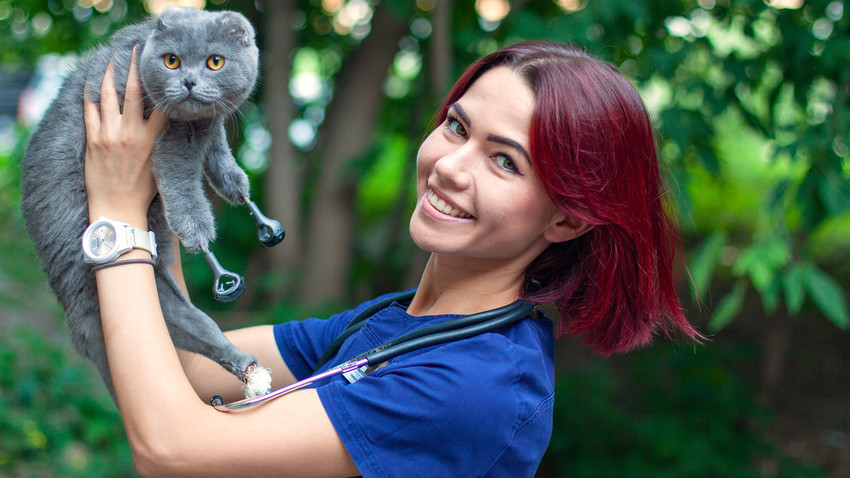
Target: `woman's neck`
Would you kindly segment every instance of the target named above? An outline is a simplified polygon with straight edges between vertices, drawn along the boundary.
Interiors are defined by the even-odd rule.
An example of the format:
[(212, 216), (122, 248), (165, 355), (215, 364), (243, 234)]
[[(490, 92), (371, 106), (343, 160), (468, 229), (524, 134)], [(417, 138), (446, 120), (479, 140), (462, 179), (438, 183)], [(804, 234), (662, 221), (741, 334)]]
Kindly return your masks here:
[(470, 265), (470, 261), (436, 254), (432, 254), (425, 268), (416, 294), (408, 309), (408, 313), (414, 316), (449, 314), (462, 314), (466, 315), (484, 311), (510, 304), (520, 297), (524, 274), (524, 268), (496, 265), (489, 261), (485, 267), (477, 267)]

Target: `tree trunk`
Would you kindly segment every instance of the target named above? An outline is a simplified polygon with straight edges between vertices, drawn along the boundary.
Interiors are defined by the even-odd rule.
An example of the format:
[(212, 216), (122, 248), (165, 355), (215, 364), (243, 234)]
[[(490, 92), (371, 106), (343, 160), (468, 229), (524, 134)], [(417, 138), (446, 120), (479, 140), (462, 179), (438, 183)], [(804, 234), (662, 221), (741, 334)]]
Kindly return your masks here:
[(775, 402), (784, 378), (786, 359), (791, 342), (792, 330), (792, 318), (783, 311), (778, 311), (773, 317), (769, 327), (764, 336), (762, 346), (761, 382), (757, 399), (762, 405), (772, 406)]
[(429, 95), (437, 99), (441, 98), (447, 93), (452, 81), (452, 67), (453, 63), (452, 46), (452, 0), (437, 0), (432, 16), (432, 33), (430, 41), (430, 88)]
[[(267, 265), (270, 269), (283, 272), (285, 277), (292, 279), (293, 274), (287, 272), (297, 270), (300, 264), (301, 250), (300, 220), (298, 203), (301, 196), (300, 180), (302, 173), (296, 161), (296, 151), (288, 137), (288, 128), (293, 119), (294, 108), (288, 89), (291, 68), (290, 60), (296, 41), (296, 32), (290, 26), (289, 20), (296, 5), (294, 0), (275, 0), (264, 3), (265, 44), (263, 50), (265, 54), (262, 61), (267, 122), (267, 126), (273, 140), (269, 152), (269, 165), (264, 177), (265, 209), (266, 215), (281, 222), (286, 232), (285, 240), (280, 244), (265, 251)], [(285, 287), (272, 297), (279, 298), (285, 291)]]
[(407, 29), (406, 19), (396, 17), (380, 5), (372, 18), (371, 33), (345, 63), (336, 80), (334, 97), (328, 108), (319, 140), (323, 147), (323, 165), (318, 179), (307, 230), (308, 238), (305, 242), (305, 273), (300, 296), (305, 303), (312, 304), (345, 295), (355, 226), (355, 178), (346, 173), (346, 164), (365, 150), (371, 140), (372, 132), (383, 97), (383, 83), (398, 48), (398, 42)]

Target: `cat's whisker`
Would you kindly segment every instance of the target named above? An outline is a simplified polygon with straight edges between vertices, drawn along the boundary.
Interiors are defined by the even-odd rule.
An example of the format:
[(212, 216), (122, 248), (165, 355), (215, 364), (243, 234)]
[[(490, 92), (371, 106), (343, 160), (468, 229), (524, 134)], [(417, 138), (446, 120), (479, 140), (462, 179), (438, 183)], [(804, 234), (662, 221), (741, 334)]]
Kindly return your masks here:
[(234, 108), (232, 114), (235, 120), (245, 120), (246, 116), (244, 112), (241, 108)]
[(226, 112), (226, 116), (232, 121), (236, 122), (240, 119), (239, 114), (239, 109), (235, 107), (232, 103), (228, 102), (223, 106)]

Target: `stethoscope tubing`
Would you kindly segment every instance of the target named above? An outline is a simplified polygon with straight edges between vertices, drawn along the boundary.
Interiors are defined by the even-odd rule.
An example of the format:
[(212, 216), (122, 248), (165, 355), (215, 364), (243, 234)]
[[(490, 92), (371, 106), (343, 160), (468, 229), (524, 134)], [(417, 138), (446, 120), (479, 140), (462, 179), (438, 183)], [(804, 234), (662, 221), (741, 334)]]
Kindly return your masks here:
[(396, 343), (390, 342), (386, 348), (377, 350), (366, 355), (370, 364), (379, 364), (406, 353), (426, 347), (464, 339), (511, 324), (525, 317), (533, 310), (533, 305), (518, 300), (511, 309), (500, 314), (492, 314), (493, 310), (480, 315), (489, 314), (485, 317), (465, 324), (464, 320), (479, 314), (476, 314), (457, 319), (458, 327), (440, 331), (432, 331), (428, 333), (418, 333), (429, 328), (424, 328), (407, 335)]
[(527, 302), (519, 300), (509, 305), (477, 314), (462, 317), (414, 331), (341, 364), (261, 396), (249, 398), (226, 404), (218, 397), (214, 397), (210, 404), (217, 410), (227, 412), (242, 411), (256, 406), (309, 385), (317, 381), (338, 375), (348, 373), (361, 368), (383, 363), (404, 354), (427, 347), (467, 338), (500, 328), (514, 323), (524, 318), (534, 310), (534, 306)]
[(351, 335), (360, 329), (368, 321), (370, 317), (397, 301), (400, 302), (405, 302), (412, 299), (416, 292), (414, 289), (389, 296), (371, 305), (359, 313), (347, 324), (345, 328), (331, 343), (317, 361), (313, 369), (314, 373), (332, 358), (336, 355), (344, 341)]
[(260, 405), (280, 396), (287, 394), (302, 388), (320, 380), (344, 373), (348, 373), (368, 364), (368, 359), (364, 357), (357, 359), (353, 359), (340, 365), (293, 383), (264, 395), (244, 399), (226, 404), (222, 402), (220, 397), (213, 397), (211, 404), (217, 411), (227, 412), (242, 411)]

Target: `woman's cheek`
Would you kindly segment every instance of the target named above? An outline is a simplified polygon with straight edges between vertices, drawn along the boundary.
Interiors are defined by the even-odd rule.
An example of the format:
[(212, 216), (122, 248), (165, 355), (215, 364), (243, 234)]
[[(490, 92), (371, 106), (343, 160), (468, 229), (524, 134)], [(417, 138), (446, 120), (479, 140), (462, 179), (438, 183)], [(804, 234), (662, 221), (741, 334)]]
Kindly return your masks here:
[(434, 131), (423, 142), (418, 150), (416, 159), (417, 169), (417, 177), (418, 183), (417, 188), (419, 195), (423, 195), (427, 186), (427, 181), (431, 171), (438, 156), (435, 145), (435, 141), (433, 141)]

